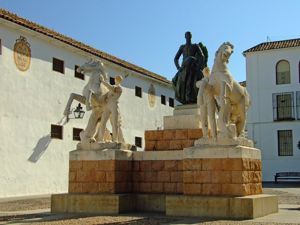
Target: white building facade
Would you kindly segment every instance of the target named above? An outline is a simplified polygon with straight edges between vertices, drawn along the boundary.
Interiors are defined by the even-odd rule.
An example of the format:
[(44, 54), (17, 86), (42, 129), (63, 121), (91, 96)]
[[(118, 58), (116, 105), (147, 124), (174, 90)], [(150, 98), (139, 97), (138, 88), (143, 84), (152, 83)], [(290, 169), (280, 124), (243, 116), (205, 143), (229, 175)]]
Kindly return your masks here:
[[(144, 130), (161, 129), (163, 116), (172, 115), (174, 104), (174, 93), (170, 81), (154, 73), (64, 36), (39, 25), (26, 20), (4, 10), (0, 10), (0, 110), (0, 197), (6, 197), (48, 194), (66, 192), (68, 180), (68, 157), (69, 151), (74, 150), (78, 141), (78, 132), (86, 127), (90, 112), (86, 112), (83, 119), (71, 119), (68, 123), (64, 124), (63, 112), (71, 92), (81, 94), (83, 88), (87, 81), (81, 74), (75, 73), (75, 67), (81, 65), (91, 58), (103, 60), (106, 70), (111, 82), (116, 75), (128, 75), (122, 84), (123, 88), (123, 93), (120, 99), (120, 109), (124, 138), (127, 143), (136, 144), (141, 151), (144, 146)], [(74, 102), (72, 106), (73, 110), (77, 106), (78, 102)]]
[(248, 132), (248, 136), (253, 139), (257, 148), (261, 149), (262, 153), (263, 171), (263, 181), (274, 181), (274, 175), (278, 172), (300, 172), (300, 39), (288, 40), (262, 43), (249, 49), (244, 52), (246, 59), (247, 89), (251, 95), (252, 103), (248, 113), (248, 121), (247, 126)]

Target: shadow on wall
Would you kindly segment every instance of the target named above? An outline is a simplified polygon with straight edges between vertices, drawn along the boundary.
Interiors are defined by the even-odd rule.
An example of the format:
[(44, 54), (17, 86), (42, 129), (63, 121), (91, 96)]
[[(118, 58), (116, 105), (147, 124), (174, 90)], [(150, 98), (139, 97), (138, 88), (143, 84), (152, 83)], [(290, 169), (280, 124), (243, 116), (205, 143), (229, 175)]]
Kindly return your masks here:
[(44, 153), (48, 147), (51, 141), (51, 137), (50, 134), (48, 134), (39, 139), (39, 140), (33, 150), (33, 152), (29, 158), (28, 157), (28, 161), (32, 162), (34, 163), (38, 161)]
[[(48, 134), (39, 139), (39, 140), (33, 150), (33, 152), (29, 158), (28, 157), (28, 161), (32, 162), (34, 163), (38, 161), (44, 153), (48, 147), (51, 141), (51, 136), (52, 135)], [(63, 116), (60, 121), (59, 121), (55, 124), (59, 125), (64, 126), (68, 121), (66, 117), (67, 116)]]

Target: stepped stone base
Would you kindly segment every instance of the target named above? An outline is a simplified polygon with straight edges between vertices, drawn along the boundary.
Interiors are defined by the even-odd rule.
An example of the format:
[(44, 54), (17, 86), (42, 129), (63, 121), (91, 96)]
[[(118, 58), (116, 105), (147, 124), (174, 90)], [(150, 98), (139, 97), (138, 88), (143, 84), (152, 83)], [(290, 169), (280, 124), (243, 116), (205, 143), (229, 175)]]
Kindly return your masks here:
[(200, 117), (200, 111), (199, 107), (195, 104), (191, 104), (193, 105), (184, 105), (176, 106), (174, 110), (173, 116), (165, 116), (164, 119), (164, 129), (197, 129), (201, 128)]
[(172, 195), (148, 194), (70, 194), (58, 194), (52, 195), (51, 204), (51, 212), (56, 213), (88, 213), (111, 214), (117, 215), (121, 213), (138, 211), (145, 212), (160, 212), (170, 216), (195, 216), (234, 219), (251, 219), (278, 212), (278, 203), (277, 196), (269, 195), (255, 195), (243, 197), (215, 197)]
[(277, 196), (260, 194), (261, 195), (254, 195), (242, 197), (218, 197), (190, 196), (166, 196), (166, 215), (173, 216), (191, 216), (208, 217), (230, 219), (252, 219), (264, 216), (269, 214), (278, 212), (278, 201)]
[(171, 129), (169, 130), (149, 130), (145, 131), (145, 151), (163, 151), (182, 150), (186, 148), (194, 146), (195, 141), (202, 137), (203, 136), (202, 131), (202, 129)]

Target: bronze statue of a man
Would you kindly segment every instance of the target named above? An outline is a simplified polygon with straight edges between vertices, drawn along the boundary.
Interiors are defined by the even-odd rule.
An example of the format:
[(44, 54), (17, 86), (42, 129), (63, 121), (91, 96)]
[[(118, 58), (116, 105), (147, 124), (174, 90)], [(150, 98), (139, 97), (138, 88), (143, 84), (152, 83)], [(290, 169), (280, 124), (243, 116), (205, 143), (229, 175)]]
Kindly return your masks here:
[[(191, 32), (185, 32), (186, 44), (181, 45), (174, 59), (175, 64), (178, 70), (175, 76), (172, 80), (175, 91), (175, 99), (183, 104), (197, 104), (197, 89), (195, 83), (203, 78), (202, 70), (204, 67), (205, 58), (200, 46), (196, 44), (192, 44), (191, 40), (192, 36)], [(182, 63), (179, 67), (179, 59), (182, 54)]]

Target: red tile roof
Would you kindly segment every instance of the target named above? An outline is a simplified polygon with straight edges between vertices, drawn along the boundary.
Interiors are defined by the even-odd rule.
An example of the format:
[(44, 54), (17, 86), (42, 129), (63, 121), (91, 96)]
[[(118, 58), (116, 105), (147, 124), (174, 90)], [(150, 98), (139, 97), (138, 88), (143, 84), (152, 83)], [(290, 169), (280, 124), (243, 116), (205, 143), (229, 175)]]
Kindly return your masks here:
[(36, 32), (40, 33), (69, 45), (77, 48), (86, 52), (94, 55), (103, 59), (111, 62), (120, 66), (131, 70), (137, 72), (141, 74), (155, 79), (168, 84), (172, 83), (164, 77), (143, 68), (135, 65), (126, 61), (104, 52), (96, 49), (87, 45), (83, 43), (61, 34), (55, 31), (28, 20), (20, 17), (3, 9), (0, 9), (0, 18), (2, 18), (9, 21), (27, 28)]
[(243, 54), (245, 57), (245, 54), (251, 52), (262, 51), (276, 49), (286, 48), (295, 47), (299, 47), (300, 45), (300, 39), (292, 39), (288, 40), (285, 40), (269, 42), (265, 42), (257, 45), (249, 49), (244, 51)]

